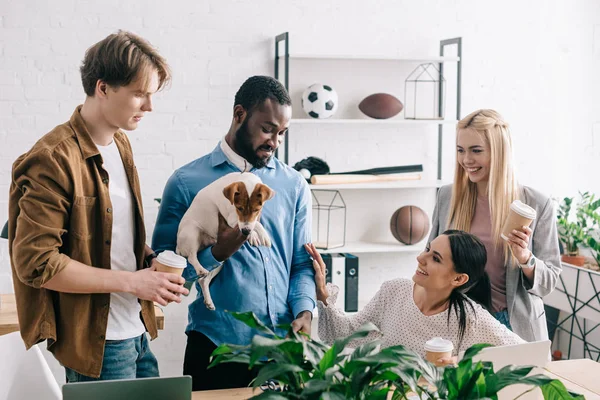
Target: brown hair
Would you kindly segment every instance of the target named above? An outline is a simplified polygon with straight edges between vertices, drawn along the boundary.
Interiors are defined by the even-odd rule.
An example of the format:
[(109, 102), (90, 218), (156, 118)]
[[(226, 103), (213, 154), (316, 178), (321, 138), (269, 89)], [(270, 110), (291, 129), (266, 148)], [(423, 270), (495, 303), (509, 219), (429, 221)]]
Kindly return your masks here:
[(125, 86), (138, 79), (143, 79), (142, 83), (145, 88), (149, 83), (150, 71), (156, 70), (159, 77), (159, 89), (163, 88), (170, 80), (171, 76), (170, 69), (166, 61), (148, 41), (132, 33), (122, 30), (110, 35), (94, 45), (87, 50), (80, 69), (84, 91), (90, 97), (94, 96), (97, 81), (101, 80), (114, 87)]

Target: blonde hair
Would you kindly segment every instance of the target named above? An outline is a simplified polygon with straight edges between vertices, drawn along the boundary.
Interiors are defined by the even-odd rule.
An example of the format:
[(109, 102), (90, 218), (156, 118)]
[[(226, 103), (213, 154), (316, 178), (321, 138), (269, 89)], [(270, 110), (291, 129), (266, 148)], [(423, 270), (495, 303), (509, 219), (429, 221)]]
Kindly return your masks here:
[(158, 74), (159, 80), (159, 90), (170, 82), (171, 74), (170, 69), (166, 61), (148, 41), (141, 37), (130, 32), (120, 30), (116, 33), (108, 36), (88, 49), (86, 53), (80, 69), (84, 91), (88, 96), (93, 97), (98, 79), (102, 80), (112, 87), (126, 86), (139, 79), (143, 87), (147, 88), (150, 83), (151, 72), (155, 70)]
[[(490, 148), (490, 169), (486, 195), (488, 195), (492, 227), (491, 234), (494, 246), (504, 245), (505, 261), (509, 254), (509, 249), (505, 242), (501, 240), (500, 235), (503, 224), (508, 215), (510, 204), (519, 197), (518, 186), (515, 176), (512, 157), (512, 143), (508, 125), (497, 111), (487, 109), (481, 109), (470, 114), (458, 122), (457, 129), (457, 143), (459, 130), (470, 128), (476, 131)], [(477, 201), (477, 185), (470, 181), (465, 169), (460, 165), (457, 158), (448, 223), (452, 228), (470, 232)]]

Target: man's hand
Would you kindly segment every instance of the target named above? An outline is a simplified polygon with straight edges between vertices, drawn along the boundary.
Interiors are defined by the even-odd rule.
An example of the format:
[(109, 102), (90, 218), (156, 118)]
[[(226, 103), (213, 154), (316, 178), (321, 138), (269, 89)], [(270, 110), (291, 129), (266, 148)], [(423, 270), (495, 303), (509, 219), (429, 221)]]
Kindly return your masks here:
[(161, 272), (157, 272), (153, 261), (153, 267), (140, 270), (133, 273), (130, 292), (140, 299), (152, 301), (164, 306), (171, 302), (181, 303), (180, 294), (188, 295), (189, 291), (183, 287), (185, 280), (182, 276), (175, 274)]
[(215, 259), (220, 262), (225, 260), (239, 250), (248, 237), (241, 232), (238, 226), (231, 228), (220, 213), (218, 214), (219, 224), (217, 238), (217, 242), (212, 249), (212, 253)]
[(293, 332), (301, 332), (305, 333), (310, 336), (311, 334), (312, 313), (309, 311), (304, 311), (299, 313), (295, 320), (291, 324)]

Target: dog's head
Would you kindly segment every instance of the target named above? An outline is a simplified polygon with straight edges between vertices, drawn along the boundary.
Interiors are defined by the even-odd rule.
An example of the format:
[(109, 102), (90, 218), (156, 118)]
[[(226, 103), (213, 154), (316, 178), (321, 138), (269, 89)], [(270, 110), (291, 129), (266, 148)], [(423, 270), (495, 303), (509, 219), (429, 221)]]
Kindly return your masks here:
[(235, 208), (238, 216), (238, 225), (240, 230), (247, 236), (254, 228), (256, 223), (259, 219), (260, 213), (265, 202), (273, 197), (275, 192), (265, 184), (257, 183), (254, 187), (252, 193), (248, 193), (246, 185), (240, 181), (231, 184), (224, 188), (223, 192), (224, 196), (228, 199)]

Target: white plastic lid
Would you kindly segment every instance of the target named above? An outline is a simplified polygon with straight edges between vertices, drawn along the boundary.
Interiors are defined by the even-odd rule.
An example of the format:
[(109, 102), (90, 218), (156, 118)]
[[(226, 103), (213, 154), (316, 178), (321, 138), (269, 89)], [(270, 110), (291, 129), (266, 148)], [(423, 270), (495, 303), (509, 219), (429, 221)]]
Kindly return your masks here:
[(450, 341), (439, 337), (435, 337), (426, 342), (424, 347), (425, 351), (436, 352), (451, 352), (454, 348), (453, 343)]
[(510, 208), (518, 214), (524, 217), (531, 219), (535, 219), (537, 214), (536, 210), (524, 203), (519, 200), (514, 200), (511, 205)]
[(157, 258), (157, 261), (166, 266), (177, 268), (184, 268), (187, 266), (187, 262), (185, 258), (177, 254), (170, 250), (167, 250), (160, 253)]

